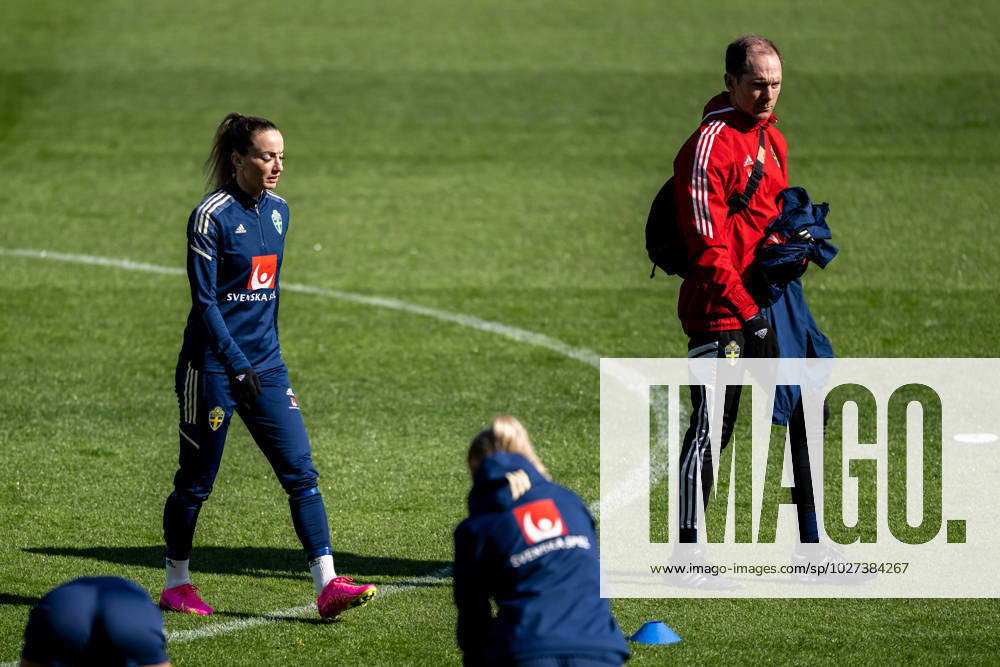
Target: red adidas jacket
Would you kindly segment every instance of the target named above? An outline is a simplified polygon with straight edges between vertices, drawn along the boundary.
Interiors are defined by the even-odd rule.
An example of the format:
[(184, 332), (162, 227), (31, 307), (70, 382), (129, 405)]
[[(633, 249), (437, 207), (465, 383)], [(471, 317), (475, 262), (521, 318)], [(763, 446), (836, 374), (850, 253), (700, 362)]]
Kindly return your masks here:
[[(691, 270), (680, 289), (678, 312), (685, 333), (690, 334), (741, 328), (742, 322), (755, 314), (758, 309), (747, 289), (755, 253), (766, 227), (781, 212), (774, 198), (788, 185), (786, 140), (774, 125), (775, 116), (760, 122), (730, 106), (728, 92), (714, 97), (706, 106), (701, 124), (680, 150), (674, 162), (674, 184), (679, 226), (687, 242)], [(766, 135), (764, 169), (760, 183), (747, 208), (730, 217), (727, 198), (744, 191), (759, 149), (759, 130), (763, 127)]]

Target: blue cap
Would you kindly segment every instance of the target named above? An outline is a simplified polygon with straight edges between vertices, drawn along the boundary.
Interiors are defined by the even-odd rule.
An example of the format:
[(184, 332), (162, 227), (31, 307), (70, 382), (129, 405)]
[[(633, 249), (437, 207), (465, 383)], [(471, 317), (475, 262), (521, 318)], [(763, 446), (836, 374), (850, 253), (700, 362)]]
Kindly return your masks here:
[(630, 637), (630, 641), (639, 643), (659, 645), (676, 643), (682, 640), (671, 628), (661, 621), (649, 621), (642, 626), (639, 630)]

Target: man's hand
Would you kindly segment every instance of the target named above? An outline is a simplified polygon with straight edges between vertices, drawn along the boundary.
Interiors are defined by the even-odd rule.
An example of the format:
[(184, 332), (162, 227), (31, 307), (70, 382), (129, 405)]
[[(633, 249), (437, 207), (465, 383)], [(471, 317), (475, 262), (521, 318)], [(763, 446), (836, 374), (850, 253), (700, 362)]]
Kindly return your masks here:
[(232, 379), (232, 388), (234, 396), (238, 404), (243, 407), (249, 409), (253, 404), (256, 399), (261, 393), (261, 384), (257, 374), (252, 368), (246, 368), (236, 372)]
[(776, 336), (770, 324), (764, 316), (759, 312), (744, 322), (743, 329), (748, 350), (747, 357), (760, 358), (774, 358), (779, 356), (779, 351)]

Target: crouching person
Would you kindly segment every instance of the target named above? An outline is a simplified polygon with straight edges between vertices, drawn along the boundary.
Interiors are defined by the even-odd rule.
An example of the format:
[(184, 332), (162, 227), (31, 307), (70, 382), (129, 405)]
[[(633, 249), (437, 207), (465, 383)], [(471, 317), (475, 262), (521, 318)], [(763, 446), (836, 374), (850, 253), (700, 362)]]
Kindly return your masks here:
[[(457, 637), (466, 665), (513, 665), (534, 667), (620, 665), (630, 657), (624, 637), (610, 611), (609, 600), (600, 598), (598, 549), (594, 520), (579, 496), (554, 482), (534, 451), (524, 426), (514, 417), (501, 416), (473, 439), (468, 452), (468, 466), (474, 483), (468, 497), (469, 516), (455, 530), (454, 595), (458, 613)], [(494, 616), (490, 599), (494, 601), (498, 612)]]
[(103, 667), (170, 667), (162, 615), (145, 590), (132, 581), (118, 577), (80, 577), (49, 591), (31, 612), (24, 634), (25, 639), (20, 666), (25, 667), (84, 665), (99, 665)]

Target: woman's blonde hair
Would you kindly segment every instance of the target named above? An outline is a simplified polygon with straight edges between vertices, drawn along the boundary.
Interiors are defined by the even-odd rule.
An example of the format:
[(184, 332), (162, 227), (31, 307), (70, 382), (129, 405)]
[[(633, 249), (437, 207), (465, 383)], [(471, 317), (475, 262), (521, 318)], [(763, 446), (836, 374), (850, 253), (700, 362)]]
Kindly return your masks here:
[(519, 420), (512, 416), (506, 415), (501, 415), (494, 418), (491, 427), (482, 431), (474, 437), (470, 444), (468, 455), (468, 463), (470, 470), (474, 473), (486, 457), (497, 452), (507, 452), (521, 455), (525, 458), (548, 480), (552, 478), (536, 453), (525, 428)]

